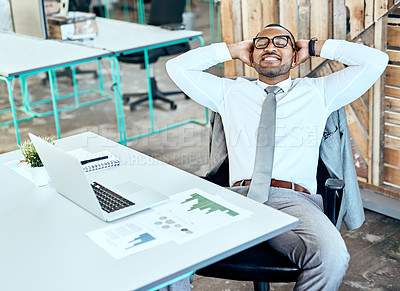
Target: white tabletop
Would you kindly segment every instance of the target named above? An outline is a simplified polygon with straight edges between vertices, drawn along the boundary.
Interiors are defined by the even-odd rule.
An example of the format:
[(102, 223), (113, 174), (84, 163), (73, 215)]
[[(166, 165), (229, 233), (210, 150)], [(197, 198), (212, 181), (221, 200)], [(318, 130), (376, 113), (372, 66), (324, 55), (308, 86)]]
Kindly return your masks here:
[(23, 74), (47, 69), (59, 66), (66, 65), (110, 55), (110, 52), (98, 49), (75, 45), (58, 41), (35, 38), (12, 33), (4, 33), (0, 32), (0, 74), (6, 77), (15, 76)]
[[(193, 188), (198, 188), (211, 194), (217, 194), (227, 201), (253, 212), (251, 216), (182, 244), (171, 241), (147, 250), (116, 260), (90, 240), (86, 233), (109, 225), (60, 195), (49, 185), (39, 189), (3, 164), (21, 157), (20, 151), (0, 155), (0, 174), (1, 178), (0, 205), (0, 228), (1, 232), (0, 249), (1, 290), (66, 290), (70, 291), (89, 290), (146, 290), (178, 276), (198, 269), (279, 234), (298, 224), (298, 220), (290, 216), (258, 203), (183, 171), (91, 133), (85, 133), (59, 140), (57, 144), (65, 150), (81, 148), (94, 152), (106, 149), (121, 159), (121, 170), (138, 180), (151, 179), (155, 189), (165, 194), (170, 195)], [(125, 219), (145, 214), (146, 210)], [(112, 223), (120, 223), (122, 219)]]
[(97, 37), (91, 40), (78, 41), (74, 41), (74, 43), (79, 43), (88, 47), (103, 49), (117, 53), (150, 47), (152, 46), (166, 44), (171, 42), (194, 38), (195, 37), (202, 36), (203, 33), (199, 31), (183, 30), (170, 30), (164, 29), (158, 26), (154, 26), (127, 22), (123, 21), (97, 17), (96, 21), (98, 28), (98, 33)]

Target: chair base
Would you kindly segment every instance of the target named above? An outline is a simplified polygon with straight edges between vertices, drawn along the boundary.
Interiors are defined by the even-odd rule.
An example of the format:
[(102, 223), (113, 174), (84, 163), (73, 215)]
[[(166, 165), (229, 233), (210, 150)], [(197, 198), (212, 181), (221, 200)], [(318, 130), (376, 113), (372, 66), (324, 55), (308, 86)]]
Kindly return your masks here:
[(268, 282), (253, 282), (254, 290), (255, 291), (268, 291), (270, 290), (270, 286)]
[[(178, 94), (183, 94), (183, 91), (163, 92), (158, 89), (156, 81), (154, 77), (152, 77), (151, 79), (150, 77), (151, 83), (152, 99), (153, 101), (157, 100), (161, 100), (162, 101), (170, 104), (170, 109), (173, 110), (177, 109), (177, 107), (176, 103), (172, 100), (168, 99), (166, 96)], [(129, 103), (130, 98), (133, 97), (139, 97), (139, 99), (130, 103), (130, 109), (131, 111), (135, 111), (137, 105), (142, 103), (148, 101), (148, 93), (124, 93), (123, 96), (123, 100), (125, 104)], [(185, 94), (186, 98), (189, 98), (186, 96)]]
[(196, 271), (196, 274), (203, 276), (221, 278), (242, 281), (253, 281), (254, 287), (256, 291), (264, 291), (269, 290), (269, 282), (295, 282), (302, 271), (293, 263), (289, 259), (272, 248), (267, 242), (264, 242), (259, 244), (204, 268)]

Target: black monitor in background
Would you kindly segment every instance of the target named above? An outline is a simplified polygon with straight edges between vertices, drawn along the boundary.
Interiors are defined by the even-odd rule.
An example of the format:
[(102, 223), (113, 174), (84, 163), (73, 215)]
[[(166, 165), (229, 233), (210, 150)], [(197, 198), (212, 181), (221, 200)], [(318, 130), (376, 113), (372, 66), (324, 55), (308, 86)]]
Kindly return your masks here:
[(25, 35), (27, 35), (45, 39), (47, 36), (46, 20), (43, 0), (10, 0), (10, 4), (11, 14), (14, 32)]
[(74, 11), (89, 12), (90, 8), (90, 6), (91, 0), (70, 0), (69, 3), (69, 11)]
[(169, 1), (163, 0), (151, 0), (151, 9), (148, 24), (153, 25), (160, 26), (166, 24), (173, 24), (182, 23), (182, 15), (184, 11), (186, 0), (176, 0), (172, 1), (168, 0)]

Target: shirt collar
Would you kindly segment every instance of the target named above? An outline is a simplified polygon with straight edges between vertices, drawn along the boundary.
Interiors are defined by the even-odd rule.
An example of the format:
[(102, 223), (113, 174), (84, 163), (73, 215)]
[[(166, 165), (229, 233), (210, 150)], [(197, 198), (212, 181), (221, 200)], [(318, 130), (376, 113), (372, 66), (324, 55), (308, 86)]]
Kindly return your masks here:
[[(278, 86), (284, 91), (281, 93), (285, 93), (290, 89), (292, 81), (291, 77), (289, 76), (288, 78), (282, 81), (275, 85)], [(257, 85), (260, 86), (263, 90), (269, 86), (272, 86), (268, 84), (263, 82), (258, 79), (257, 80)]]

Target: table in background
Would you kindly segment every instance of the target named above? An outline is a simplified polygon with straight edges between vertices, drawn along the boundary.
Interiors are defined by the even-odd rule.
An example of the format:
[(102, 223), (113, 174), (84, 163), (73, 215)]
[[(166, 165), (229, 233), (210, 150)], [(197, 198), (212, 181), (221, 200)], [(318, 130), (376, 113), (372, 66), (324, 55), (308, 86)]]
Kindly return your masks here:
[[(164, 29), (158, 26), (153, 26), (97, 17), (96, 20), (98, 28), (98, 36), (91, 40), (87, 40), (80, 42), (73, 42), (83, 46), (106, 50), (113, 53), (117, 72), (117, 91), (120, 96), (119, 108), (120, 118), (119, 124), (121, 124), (120, 132), (122, 132), (124, 142), (135, 139), (152, 134), (160, 132), (186, 124), (193, 123), (204, 125), (208, 124), (208, 113), (207, 109), (205, 110), (206, 120), (203, 122), (192, 120), (184, 121), (174, 125), (169, 126), (159, 129), (155, 129), (152, 101), (151, 83), (149, 73), (149, 68), (148, 51), (152, 49), (183, 43), (187, 42), (191, 40), (198, 39), (203, 47), (202, 32), (198, 31), (182, 30), (170, 30)], [(147, 74), (149, 101), (149, 105), (151, 125), (152, 130), (147, 133), (128, 138), (126, 136), (126, 132), (125, 121), (122, 104), (122, 96), (119, 75), (119, 69), (117, 55), (123, 55), (138, 52), (144, 52), (145, 63)]]
[(248, 217), (181, 244), (172, 241), (134, 254), (117, 261), (91, 240), (85, 233), (148, 213), (145, 211), (112, 223), (106, 223), (57, 193), (51, 185), (39, 188), (3, 164), (21, 157), (20, 150), (0, 155), (0, 175), (2, 179), (2, 189), (0, 193), (0, 226), (2, 239), (0, 241), (0, 263), (1, 287), (5, 290), (77, 290), (148, 290), (185, 275), (282, 233), (297, 225), (297, 219), (209, 182), (179, 169), (89, 132), (58, 140), (56, 145), (65, 150), (83, 148), (91, 152), (107, 150), (121, 159), (120, 171), (138, 181), (151, 179), (155, 189), (169, 196), (193, 188), (197, 188), (211, 194), (216, 194), (228, 202), (248, 210), (254, 213)]
[[(0, 113), (12, 112), (13, 121), (0, 124), (0, 126), (14, 124), (16, 133), (17, 143), (20, 144), (20, 137), (18, 129), (18, 123), (39, 116), (45, 116), (54, 113), (57, 135), (60, 139), (60, 127), (58, 117), (58, 112), (77, 108), (81, 106), (88, 105), (112, 98), (112, 96), (104, 92), (101, 74), (99, 74), (100, 88), (96, 92), (106, 97), (85, 103), (80, 103), (78, 96), (89, 92), (78, 92), (75, 77), (74, 80), (74, 93), (63, 96), (59, 96), (57, 83), (54, 70), (97, 60), (99, 64), (99, 70), (101, 70), (100, 59), (110, 58), (113, 78), (115, 83), (116, 76), (115, 63), (111, 53), (105, 50), (96, 49), (57, 41), (47, 40), (20, 35), (12, 33), (0, 33), (0, 80), (3, 80), (7, 85), (10, 105), (9, 109), (1, 110)], [(26, 78), (28, 76), (37, 74), (46, 71), (49, 75), (49, 81), (51, 92), (51, 98), (43, 102), (36, 102), (31, 104), (27, 87)], [(16, 107), (12, 87), (10, 81), (14, 79), (21, 79), (21, 85), (23, 106)], [(53, 106), (53, 110), (45, 113), (37, 113), (31, 107), (45, 102), (52, 102)], [(71, 107), (57, 109), (57, 101), (65, 98), (75, 97), (75, 104)], [(16, 112), (18, 110), (24, 112), (30, 116), (26, 118), (18, 119)], [(116, 91), (114, 95), (116, 101), (117, 119), (119, 123), (119, 106)], [(72, 69), (74, 73), (74, 67)]]

